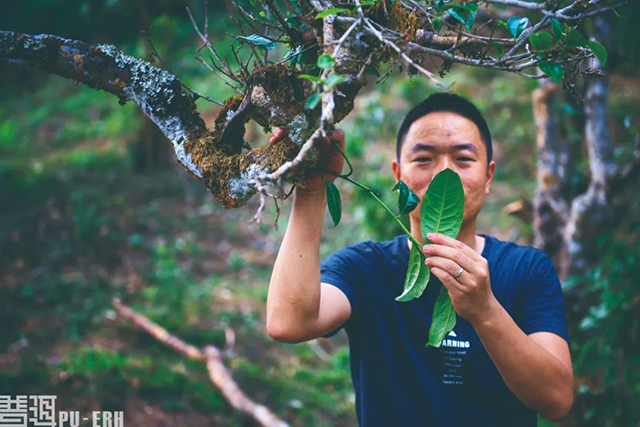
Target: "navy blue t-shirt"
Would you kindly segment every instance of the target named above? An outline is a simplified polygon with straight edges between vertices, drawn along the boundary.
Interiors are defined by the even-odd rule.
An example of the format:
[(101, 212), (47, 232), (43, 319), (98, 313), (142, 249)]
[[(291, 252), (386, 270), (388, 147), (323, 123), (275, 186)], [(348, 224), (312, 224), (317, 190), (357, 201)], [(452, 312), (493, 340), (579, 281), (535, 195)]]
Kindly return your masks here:
[[(506, 426), (531, 427), (537, 424), (537, 414), (522, 403), (507, 387), (470, 323), (458, 315), (456, 325), (439, 348), (426, 347), (434, 304), (442, 284), (433, 273), (422, 297), (406, 302), (397, 302), (394, 298), (402, 293), (409, 257), (406, 234), (385, 242), (366, 241), (342, 249), (329, 256), (321, 265), (321, 281), (340, 288), (351, 303), (352, 315), (344, 326), (349, 338), (351, 374), (356, 396), (356, 410), (359, 423), (361, 427), (414, 427), (418, 426), (443, 427), (497, 427)], [(537, 249), (502, 241), (489, 235), (478, 234), (486, 239), (482, 255), (488, 262), (493, 294), (525, 334), (542, 331), (553, 332), (568, 341), (561, 286), (550, 258)]]

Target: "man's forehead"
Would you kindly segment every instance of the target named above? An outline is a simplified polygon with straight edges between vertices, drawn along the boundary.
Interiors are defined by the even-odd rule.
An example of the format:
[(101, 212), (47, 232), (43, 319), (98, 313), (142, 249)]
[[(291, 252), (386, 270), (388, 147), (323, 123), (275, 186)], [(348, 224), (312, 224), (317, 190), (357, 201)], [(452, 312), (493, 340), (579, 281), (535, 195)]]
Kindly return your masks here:
[(456, 113), (439, 111), (430, 113), (415, 121), (411, 126), (405, 138), (403, 150), (406, 149), (410, 153), (417, 151), (424, 151), (435, 150), (446, 151), (468, 149), (477, 153), (485, 152), (485, 148), (478, 128), (474, 122)]

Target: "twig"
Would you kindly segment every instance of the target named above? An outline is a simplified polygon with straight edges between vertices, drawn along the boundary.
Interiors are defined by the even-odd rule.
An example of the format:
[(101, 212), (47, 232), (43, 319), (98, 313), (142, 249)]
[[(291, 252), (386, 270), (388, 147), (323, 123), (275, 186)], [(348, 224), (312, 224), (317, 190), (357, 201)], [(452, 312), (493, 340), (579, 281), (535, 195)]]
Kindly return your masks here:
[(162, 343), (170, 347), (177, 352), (191, 359), (201, 361), (206, 364), (210, 379), (215, 386), (219, 389), (227, 401), (234, 409), (246, 413), (257, 421), (262, 427), (288, 427), (287, 423), (281, 420), (268, 408), (253, 401), (241, 390), (229, 371), (224, 365), (222, 354), (215, 346), (207, 346), (202, 350), (186, 343), (177, 337), (171, 334), (165, 329), (122, 303), (118, 298), (113, 298), (112, 303), (117, 312), (122, 318), (130, 320), (138, 327), (151, 335)]
[(499, 4), (509, 6), (514, 6), (518, 8), (530, 10), (543, 10), (546, 6), (545, 2), (541, 3), (537, 3), (525, 1), (517, 0), (483, 0), (487, 3)]
[(222, 61), (217, 52), (213, 47), (206, 37), (201, 33), (189, 8), (187, 7), (186, 9), (189, 17), (196, 32), (205, 46), (207, 47), (214, 56), (221, 64), (225, 68), (226, 72), (224, 74), (237, 82), (242, 84), (243, 82), (238, 78), (230, 67)]
[[(364, 15), (361, 8), (359, 8), (358, 12), (365, 25), (369, 30), (369, 32), (376, 36), (379, 40), (390, 47), (407, 63), (413, 66), (438, 86), (448, 91), (451, 91), (448, 87), (436, 79), (435, 75), (416, 63), (408, 56), (394, 43), (385, 38), (369, 21)], [(359, 5), (359, 0), (355, 3)]]

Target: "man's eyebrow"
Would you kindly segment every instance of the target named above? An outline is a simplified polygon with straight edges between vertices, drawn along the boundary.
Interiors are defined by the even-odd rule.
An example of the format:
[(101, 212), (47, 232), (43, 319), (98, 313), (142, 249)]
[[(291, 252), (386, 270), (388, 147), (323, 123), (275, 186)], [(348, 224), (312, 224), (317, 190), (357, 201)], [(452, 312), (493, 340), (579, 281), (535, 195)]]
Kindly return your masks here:
[[(421, 143), (418, 143), (413, 146), (411, 151), (415, 153), (421, 151), (437, 151), (437, 149), (434, 145)], [(478, 151), (474, 144), (466, 143), (464, 144), (458, 144), (453, 146), (453, 150), (456, 151), (468, 150), (472, 152), (477, 153)]]

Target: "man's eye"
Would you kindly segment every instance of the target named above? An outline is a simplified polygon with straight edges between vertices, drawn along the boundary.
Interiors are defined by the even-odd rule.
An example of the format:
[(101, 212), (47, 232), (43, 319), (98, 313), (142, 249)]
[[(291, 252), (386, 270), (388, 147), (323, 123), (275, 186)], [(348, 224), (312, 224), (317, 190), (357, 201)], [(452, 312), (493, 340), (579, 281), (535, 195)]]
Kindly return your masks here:
[(472, 161), (473, 159), (466, 157), (460, 157), (456, 160)]
[(429, 158), (418, 158), (417, 160), (418, 162), (422, 162), (431, 161), (431, 159)]

